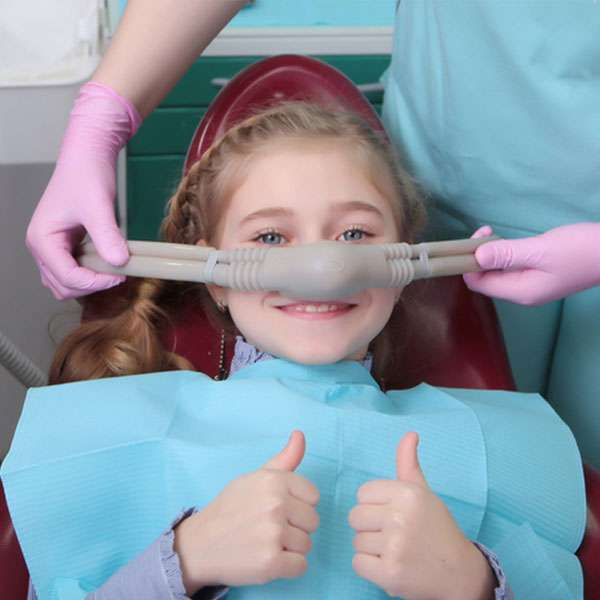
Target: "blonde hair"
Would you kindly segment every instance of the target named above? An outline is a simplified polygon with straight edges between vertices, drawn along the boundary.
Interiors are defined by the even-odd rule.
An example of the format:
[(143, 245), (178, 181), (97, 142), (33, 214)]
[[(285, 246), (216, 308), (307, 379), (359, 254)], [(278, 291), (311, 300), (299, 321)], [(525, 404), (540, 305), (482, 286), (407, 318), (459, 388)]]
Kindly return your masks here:
[[(167, 206), (167, 212), (161, 226), (161, 239), (172, 243), (195, 244), (201, 240), (211, 243), (230, 198), (250, 164), (250, 158), (276, 140), (327, 140), (343, 142), (365, 166), (365, 173), (389, 201), (402, 240), (412, 242), (426, 221), (422, 198), (414, 182), (402, 168), (393, 149), (383, 134), (375, 131), (360, 117), (354, 114), (305, 102), (286, 102), (262, 111), (234, 126), (210, 147), (181, 180)], [(200, 302), (213, 327), (235, 334), (237, 329), (228, 315), (217, 311), (204, 285), (131, 278), (116, 289), (93, 294), (84, 299), (84, 317), (94, 317), (84, 322), (59, 345), (50, 369), (50, 383), (177, 369), (194, 369), (189, 362), (162, 344), (163, 334), (187, 302)], [(382, 380), (386, 361), (394, 346), (389, 341), (391, 321), (372, 343), (375, 376)]]

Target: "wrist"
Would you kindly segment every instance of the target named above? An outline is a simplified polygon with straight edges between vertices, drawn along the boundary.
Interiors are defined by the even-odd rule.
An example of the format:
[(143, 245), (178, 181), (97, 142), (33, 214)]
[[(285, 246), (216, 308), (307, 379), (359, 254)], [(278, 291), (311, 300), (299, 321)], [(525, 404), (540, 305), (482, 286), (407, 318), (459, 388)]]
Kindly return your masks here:
[(174, 535), (173, 542), (173, 549), (178, 556), (180, 566), (183, 585), (187, 596), (192, 597), (197, 591), (203, 587), (202, 583), (193, 577), (193, 570), (189, 558), (189, 553), (186, 549), (189, 547), (188, 536), (188, 530), (186, 524), (188, 525), (189, 517), (179, 523), (173, 530)]
[(494, 600), (495, 596), (495, 590), (498, 585), (497, 578), (486, 557), (477, 546), (468, 540), (465, 540), (468, 544), (461, 568), (461, 580), (457, 585), (452, 585), (452, 592), (445, 596), (445, 599), (454, 600)]
[(200, 557), (204, 554), (198, 547), (198, 539), (202, 539), (202, 534), (198, 531), (197, 522), (199, 512), (186, 518), (173, 528), (174, 537), (173, 540), (173, 549), (178, 556), (181, 570), (182, 580), (187, 595), (191, 597), (199, 590), (204, 587), (222, 585), (214, 579), (210, 577), (209, 569), (209, 565), (202, 561)]
[(143, 120), (138, 110), (133, 103), (119, 93), (108, 85), (98, 81), (90, 80), (80, 88), (80, 92), (85, 88), (86, 92), (107, 97), (109, 97), (119, 104), (124, 109), (128, 116), (130, 124), (130, 137), (132, 137), (138, 130)]
[(119, 152), (138, 129), (142, 119), (133, 105), (105, 85), (94, 82), (87, 82), (80, 89), (70, 114), (69, 121), (62, 142), (58, 163), (79, 163), (83, 157), (89, 157), (96, 161), (101, 159), (114, 165)]

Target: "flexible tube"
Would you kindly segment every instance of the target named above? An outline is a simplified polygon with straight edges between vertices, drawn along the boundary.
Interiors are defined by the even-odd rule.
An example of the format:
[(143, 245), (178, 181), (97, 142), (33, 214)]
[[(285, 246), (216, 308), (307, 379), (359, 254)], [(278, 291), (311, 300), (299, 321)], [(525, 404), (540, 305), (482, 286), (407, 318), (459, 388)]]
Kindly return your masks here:
[(27, 388), (47, 385), (47, 376), (26, 356), (0, 331), (0, 363)]

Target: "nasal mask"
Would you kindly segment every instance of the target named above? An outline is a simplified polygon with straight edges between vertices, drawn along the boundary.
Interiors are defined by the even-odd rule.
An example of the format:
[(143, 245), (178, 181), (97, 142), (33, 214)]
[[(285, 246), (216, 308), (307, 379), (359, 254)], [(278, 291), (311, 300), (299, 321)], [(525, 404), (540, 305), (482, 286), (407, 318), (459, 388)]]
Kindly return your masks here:
[(287, 297), (310, 300), (333, 300), (353, 295), (367, 288), (403, 288), (414, 280), (481, 271), (473, 253), (482, 244), (498, 238), (494, 235), (475, 239), (462, 239), (438, 242), (373, 244), (349, 244), (336, 241), (323, 241), (313, 244), (290, 246), (257, 247), (222, 250), (203, 246), (155, 242), (129, 241), (130, 260), (123, 266), (116, 267), (102, 260), (91, 241), (81, 245), (77, 258), (79, 264), (98, 272), (211, 284), (243, 291), (277, 291)]

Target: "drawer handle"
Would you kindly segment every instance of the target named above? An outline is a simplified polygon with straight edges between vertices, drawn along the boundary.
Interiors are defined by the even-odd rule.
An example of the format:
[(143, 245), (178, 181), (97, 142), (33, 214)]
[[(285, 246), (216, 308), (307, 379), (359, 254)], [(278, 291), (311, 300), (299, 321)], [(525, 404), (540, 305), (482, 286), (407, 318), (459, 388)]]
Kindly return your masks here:
[[(384, 92), (384, 85), (378, 82), (369, 83), (361, 84), (357, 85), (357, 87), (362, 93), (379, 92)], [(211, 80), (211, 85), (222, 88), (229, 83), (232, 79), (220, 77), (216, 77)]]
[(210, 82), (212, 86), (219, 87), (223, 87), (227, 85), (231, 80), (231, 79), (226, 78), (222, 78), (216, 77), (218, 78), (213, 78)]
[(378, 82), (361, 84), (357, 85), (357, 87), (361, 92), (365, 94), (371, 92), (384, 92), (384, 85)]

